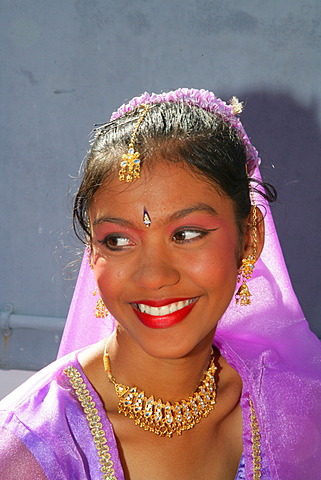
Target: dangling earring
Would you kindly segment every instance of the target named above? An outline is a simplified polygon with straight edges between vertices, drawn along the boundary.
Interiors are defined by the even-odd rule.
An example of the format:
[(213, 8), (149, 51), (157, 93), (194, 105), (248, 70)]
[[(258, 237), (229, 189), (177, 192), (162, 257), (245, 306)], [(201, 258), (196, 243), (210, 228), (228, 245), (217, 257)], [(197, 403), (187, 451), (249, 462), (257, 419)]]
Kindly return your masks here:
[[(96, 318), (105, 318), (108, 316), (109, 312), (106, 307), (102, 299), (100, 298), (99, 298), (96, 304), (94, 312)], [(93, 266), (91, 260), (91, 248), (87, 243), (86, 247), (86, 251), (88, 256), (88, 260), (90, 268), (93, 269)], [(97, 296), (97, 290), (96, 288), (93, 292), (93, 296)]]
[(251, 298), (252, 294), (250, 292), (246, 282), (248, 280), (250, 280), (254, 269), (255, 259), (255, 255), (250, 254), (246, 258), (242, 259), (242, 264), (239, 270), (238, 275), (238, 282), (243, 281), (237, 292), (235, 296), (237, 305), (239, 302), (242, 306), (251, 304)]
[(240, 268), (239, 268), (237, 281), (242, 282), (235, 296), (237, 305), (239, 303), (243, 306), (251, 304), (251, 298), (252, 294), (250, 292), (246, 282), (251, 279), (255, 265), (257, 253), (257, 214), (256, 207), (254, 203), (254, 199), (251, 194), (252, 198), (252, 228), (253, 248), (253, 252), (246, 257), (242, 259), (242, 263)]
[[(96, 304), (94, 312), (96, 318), (105, 318), (108, 316), (109, 312), (106, 307), (102, 299), (100, 298), (99, 298)], [(97, 292), (96, 288), (93, 292), (93, 296), (97, 296)]]
[(89, 267), (92, 269), (93, 269), (93, 266), (91, 258), (91, 248), (89, 244), (86, 244), (86, 246), (85, 250), (87, 255)]

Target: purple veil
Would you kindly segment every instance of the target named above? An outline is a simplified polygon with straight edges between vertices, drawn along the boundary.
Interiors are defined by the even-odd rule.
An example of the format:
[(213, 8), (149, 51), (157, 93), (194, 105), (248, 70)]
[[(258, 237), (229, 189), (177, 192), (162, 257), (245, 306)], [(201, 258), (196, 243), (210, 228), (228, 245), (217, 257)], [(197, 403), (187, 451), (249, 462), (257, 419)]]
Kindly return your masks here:
[[(261, 256), (257, 262), (249, 286), (252, 296), (252, 304), (248, 306), (235, 305), (234, 298), (218, 325), (214, 340), (223, 355), (242, 377), (244, 392), (251, 396), (258, 417), (265, 458), (272, 479), (286, 480), (315, 479), (321, 477), (321, 344), (315, 335), (310, 331), (291, 285), (269, 206), (257, 195), (255, 203), (265, 211), (265, 244)], [(95, 288), (94, 275), (88, 264), (88, 259), (85, 253), (81, 266), (60, 349), (59, 356), (93, 343), (109, 335), (114, 328), (115, 320), (110, 315), (105, 319), (95, 319), (94, 310), (97, 299), (91, 294)], [(150, 95), (146, 93), (123, 106), (111, 116), (113, 120), (143, 103), (156, 103), (166, 101), (183, 101), (217, 113), (235, 127), (246, 149), (248, 170), (251, 177), (260, 178), (258, 166), (260, 162), (257, 152), (250, 142), (236, 113), (235, 103), (227, 104), (208, 91), (191, 89), (180, 89), (173, 92)], [(244, 429), (249, 428), (249, 420), (243, 417)]]

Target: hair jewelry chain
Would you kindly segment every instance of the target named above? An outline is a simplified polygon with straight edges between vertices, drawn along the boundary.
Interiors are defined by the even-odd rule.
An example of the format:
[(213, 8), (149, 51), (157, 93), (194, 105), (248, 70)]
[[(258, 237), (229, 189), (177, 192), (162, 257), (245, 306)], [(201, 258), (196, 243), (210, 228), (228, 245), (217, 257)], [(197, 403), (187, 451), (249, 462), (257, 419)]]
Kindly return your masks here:
[(238, 273), (238, 277), (237, 281), (242, 282), (235, 296), (237, 305), (239, 302), (241, 306), (251, 305), (251, 298), (252, 294), (250, 292), (246, 282), (251, 279), (255, 265), (257, 257), (257, 245), (258, 241), (257, 230), (257, 211), (253, 192), (251, 192), (252, 206), (252, 227), (253, 249), (252, 253), (246, 257), (242, 259), (242, 263)]
[(215, 377), (216, 367), (214, 363), (215, 357), (213, 349), (212, 351), (208, 368), (194, 393), (185, 400), (181, 400), (174, 403), (164, 402), (161, 399), (155, 400), (154, 396), (146, 397), (144, 391), (139, 391), (136, 386), (132, 387), (122, 384), (117, 383), (116, 379), (112, 376), (109, 355), (105, 348), (104, 356), (103, 358), (105, 371), (110, 382), (114, 385), (115, 391), (119, 399), (118, 412), (134, 420), (135, 424), (148, 431), (164, 437), (172, 437), (173, 434), (181, 435), (183, 431), (191, 429), (203, 418), (207, 417), (214, 406), (216, 402), (216, 386)]
[(149, 104), (141, 104), (140, 107), (143, 111), (134, 128), (129, 145), (128, 153), (122, 155), (122, 160), (120, 164), (119, 179), (121, 181), (131, 182), (136, 178), (140, 178), (140, 153), (135, 150), (135, 142), (136, 138), (139, 128), (147, 113), (149, 108)]

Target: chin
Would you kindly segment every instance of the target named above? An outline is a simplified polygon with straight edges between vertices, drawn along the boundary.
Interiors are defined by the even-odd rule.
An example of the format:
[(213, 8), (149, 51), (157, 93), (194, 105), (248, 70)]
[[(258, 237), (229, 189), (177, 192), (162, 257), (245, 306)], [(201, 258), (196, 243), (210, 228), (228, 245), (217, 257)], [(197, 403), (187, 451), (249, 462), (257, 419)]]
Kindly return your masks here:
[(186, 336), (182, 337), (182, 335), (178, 338), (174, 335), (170, 335), (167, 330), (167, 335), (157, 335), (152, 341), (142, 342), (139, 343), (140, 348), (149, 356), (160, 359), (167, 359), (171, 360), (178, 359), (189, 356), (191, 354), (201, 351), (210, 349), (213, 340), (214, 332), (211, 332), (204, 337), (197, 340), (196, 338)]

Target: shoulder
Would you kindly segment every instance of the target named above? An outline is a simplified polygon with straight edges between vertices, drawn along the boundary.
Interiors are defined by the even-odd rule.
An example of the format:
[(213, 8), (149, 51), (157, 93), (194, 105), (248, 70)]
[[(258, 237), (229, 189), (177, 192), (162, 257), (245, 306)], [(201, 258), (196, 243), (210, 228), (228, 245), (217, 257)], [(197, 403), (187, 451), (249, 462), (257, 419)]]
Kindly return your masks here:
[[(54, 362), (34, 375), (0, 402), (0, 462), (2, 466), (0, 475), (0, 479), (19, 478), (15, 476), (17, 468), (30, 478), (34, 476), (40, 479), (48, 478), (44, 473), (45, 465), (50, 465), (50, 469), (57, 473), (56, 478), (67, 478), (61, 472), (58, 459), (64, 457), (64, 444), (67, 432), (70, 431), (70, 416), (67, 412), (72, 409), (72, 405), (76, 403), (72, 396), (71, 389), (68, 385), (68, 378), (63, 372), (68, 365), (77, 365), (77, 359), (76, 354), (72, 354)], [(19, 458), (18, 468), (12, 458)]]
[[(34, 463), (51, 475), (46, 477), (57, 480), (71, 478), (99, 478), (101, 464), (96, 460), (97, 452), (96, 444), (93, 440), (93, 431), (88, 418), (89, 414), (96, 419), (100, 415), (109, 444), (113, 450), (113, 455), (117, 459), (117, 447), (111, 424), (104, 413), (103, 406), (97, 393), (86, 377), (77, 358), (79, 352), (75, 352), (53, 363), (33, 376), (24, 384), (3, 400), (0, 404), (0, 465), (5, 461), (10, 471), (17, 457), (12, 455), (13, 450), (21, 458), (21, 451), (28, 462), (31, 457)], [(93, 460), (88, 465), (88, 458)], [(4, 479), (16, 478), (8, 476)]]
[(68, 378), (63, 371), (69, 366), (78, 367), (77, 355), (76, 352), (64, 357), (54, 362), (38, 372), (6, 397), (0, 403), (0, 425), (4, 426), (18, 418), (25, 424), (35, 423), (35, 416), (38, 416), (38, 423), (40, 419), (40, 413), (42, 421), (45, 421), (47, 412), (51, 416), (67, 406), (69, 402), (73, 401), (72, 391)]

